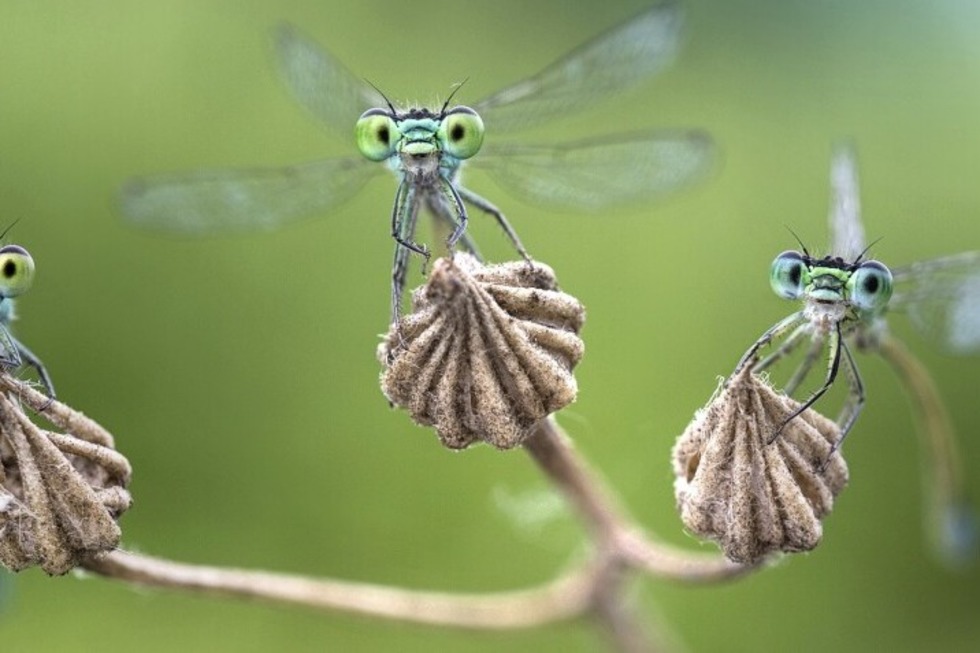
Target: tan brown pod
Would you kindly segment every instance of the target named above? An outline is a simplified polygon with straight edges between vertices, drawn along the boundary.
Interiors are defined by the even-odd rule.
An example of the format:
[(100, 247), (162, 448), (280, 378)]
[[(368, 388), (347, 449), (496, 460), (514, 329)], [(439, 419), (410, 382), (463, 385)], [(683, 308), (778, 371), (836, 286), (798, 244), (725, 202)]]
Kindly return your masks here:
[(770, 553), (807, 551), (815, 548), (822, 538), (822, 520), (831, 510), (835, 498), (848, 482), (848, 468), (839, 451), (830, 454), (832, 445), (841, 437), (838, 424), (809, 408), (784, 426), (778, 436), (773, 438), (789, 415), (801, 406), (798, 402), (777, 392), (747, 366), (729, 379), (704, 409), (700, 410), (674, 447), (675, 496), (683, 523), (691, 532), (718, 543), (727, 557), (738, 563), (753, 563)]
[(381, 376), (381, 388), (392, 404), (407, 409), (419, 425), (434, 426), (444, 446), (460, 450), (479, 440), (505, 450), (520, 445), (538, 421), (574, 401), (578, 389), (572, 370), (583, 354), (584, 344), (577, 334), (584, 321), (584, 307), (573, 297), (558, 290), (552, 269), (540, 263), (523, 261), (487, 266), (467, 254), (457, 253), (454, 258), (437, 259), (427, 283), (413, 293), (413, 311), (395, 323), (379, 347), (378, 356), (385, 367)]

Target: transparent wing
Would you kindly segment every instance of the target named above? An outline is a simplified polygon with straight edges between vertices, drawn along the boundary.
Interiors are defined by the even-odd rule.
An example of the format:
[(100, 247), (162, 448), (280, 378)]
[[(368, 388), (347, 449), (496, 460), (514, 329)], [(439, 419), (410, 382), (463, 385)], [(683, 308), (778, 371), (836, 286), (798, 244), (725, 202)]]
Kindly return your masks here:
[(670, 3), (652, 8), (580, 46), (534, 75), (487, 97), (473, 106), (481, 115), (490, 133), (528, 127), (567, 111), (583, 109), (660, 71), (671, 61), (678, 47), (682, 21), (681, 11), (676, 4)]
[(518, 146), (486, 147), (485, 156), (477, 157), (472, 164), (486, 171), (505, 189), (534, 203), (539, 203), (555, 208), (582, 211), (592, 211), (616, 204), (643, 199), (653, 199), (689, 185), (705, 176), (710, 168), (713, 158), (713, 143), (706, 133), (698, 131), (671, 131), (659, 130), (549, 146)]
[(980, 352), (980, 250), (924, 262), (893, 270), (895, 282), (895, 294), (889, 304), (891, 308), (905, 311), (914, 325), (925, 337), (934, 342), (947, 352), (955, 354), (971, 354)]
[(350, 135), (357, 119), (367, 108), (384, 107), (387, 103), (381, 94), (353, 74), (335, 58), (295, 27), (289, 24), (282, 24), (275, 32), (275, 45), (280, 75), (299, 103), (332, 128)]
[[(123, 215), (131, 222), (142, 227), (191, 235), (274, 228), (303, 217), (328, 211), (350, 198), (380, 167), (359, 157), (332, 159), (281, 168), (232, 170), (205, 170), (135, 179), (128, 182), (121, 191), (120, 204)], [(327, 125), (349, 134), (360, 114), (369, 107), (386, 105), (383, 97), (347, 70), (341, 63), (292, 25), (284, 24), (275, 31), (275, 46), (281, 76), (298, 101)]]
[(831, 237), (830, 252), (846, 261), (855, 261), (865, 251), (865, 235), (860, 216), (860, 201), (856, 157), (853, 148), (848, 145), (841, 145), (836, 148), (832, 159), (830, 180), (831, 184), (831, 200), (829, 223)]
[(384, 168), (363, 158), (338, 158), (280, 168), (229, 170), (206, 170), (134, 179), (125, 184), (119, 198), (121, 211), (127, 220), (140, 227), (190, 235), (201, 235), (261, 229), (272, 229), (300, 218), (331, 210), (354, 195), (367, 180)]

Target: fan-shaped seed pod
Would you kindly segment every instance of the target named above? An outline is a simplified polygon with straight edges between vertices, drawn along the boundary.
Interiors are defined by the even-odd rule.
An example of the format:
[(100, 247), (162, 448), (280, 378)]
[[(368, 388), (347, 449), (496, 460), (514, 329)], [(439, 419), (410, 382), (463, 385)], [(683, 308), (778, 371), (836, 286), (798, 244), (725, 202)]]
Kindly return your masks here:
[(413, 311), (397, 322), (379, 347), (378, 355), (385, 368), (381, 376), (381, 388), (392, 404), (408, 409), (416, 423), (434, 426), (444, 446), (459, 450), (480, 439), (502, 450), (517, 446), (526, 438), (537, 421), (573, 402), (578, 388), (571, 370), (583, 354), (584, 346), (577, 334), (584, 321), (584, 307), (574, 298), (558, 290), (551, 268), (536, 262), (515, 262), (487, 267), (468, 254), (458, 253), (454, 258), (435, 261), (428, 283), (413, 293)]
[[(111, 436), (95, 423), (61, 403), (53, 402), (3, 373), (0, 377), (0, 565), (15, 571), (36, 565), (51, 575), (65, 574), (89, 554), (115, 548), (122, 534), (116, 520), (132, 503), (127, 488), (132, 470), (126, 458), (114, 450)], [(45, 417), (65, 432), (59, 433), (41, 429), (25, 414), (21, 400), (38, 410), (43, 409)]]
[(801, 404), (775, 390), (746, 366), (745, 370), (729, 380), (704, 409), (700, 410), (673, 448), (676, 500), (684, 526), (699, 536), (716, 541), (730, 560), (749, 564), (772, 552), (795, 552), (812, 550), (822, 538), (821, 519), (831, 511), (836, 495), (848, 484), (848, 469), (839, 451), (830, 455), (831, 447), (840, 437), (839, 425), (810, 409), (790, 421), (770, 444), (783, 422)]

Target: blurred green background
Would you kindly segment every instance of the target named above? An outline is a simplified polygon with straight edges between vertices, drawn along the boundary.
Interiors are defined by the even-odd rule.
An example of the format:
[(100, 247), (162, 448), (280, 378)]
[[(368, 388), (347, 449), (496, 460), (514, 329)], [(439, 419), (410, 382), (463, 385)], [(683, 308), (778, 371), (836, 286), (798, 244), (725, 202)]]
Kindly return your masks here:
[[(30, 248), (39, 267), (35, 289), (21, 301), (17, 334), (49, 365), (62, 399), (108, 426), (134, 466), (134, 509), (123, 518), (125, 546), (178, 560), (280, 570), (423, 588), (476, 591), (508, 589), (547, 580), (581, 553), (582, 534), (525, 456), (479, 448), (455, 455), (387, 404), (378, 389), (374, 349), (387, 322), (392, 180), (376, 179), (338, 213), (270, 234), (196, 241), (150, 236), (125, 227), (111, 205), (117, 187), (131, 175), (205, 167), (277, 165), (354, 152), (353, 142), (319, 126), (292, 100), (274, 74), (268, 30), (282, 19), (294, 22), (395, 99), (430, 102), (467, 77), (458, 99), (469, 102), (536, 70), (589, 37), (640, 10), (646, 2), (272, 1), (32, 2), (0, 3), (0, 224), (20, 219), (9, 238)], [(561, 418), (580, 448), (607, 476), (642, 523), (673, 542), (698, 549), (675, 515), (668, 455), (673, 440), (752, 340), (792, 307), (770, 293), (767, 267), (777, 252), (795, 246), (788, 225), (815, 251), (825, 246), (830, 144), (847, 135), (858, 143), (865, 222), (877, 257), (894, 265), (980, 246), (980, 6), (971, 1), (719, 1), (687, 3), (686, 45), (677, 63), (656, 81), (530, 136), (570, 138), (652, 126), (708, 128), (721, 147), (721, 164), (708, 182), (658, 207), (636, 206), (603, 216), (566, 216), (523, 204), (473, 171), (468, 184), (503, 207), (528, 246), (589, 309), (579, 400)], [(972, 650), (980, 646), (980, 573), (952, 573), (935, 564), (923, 537), (919, 448), (903, 392), (882, 360), (861, 357), (869, 405), (845, 448), (853, 479), (826, 524), (824, 543), (813, 553), (732, 585), (690, 588), (644, 579), (636, 584), (637, 601), (688, 651)], [(4, 650), (196, 651), (595, 650), (604, 640), (586, 624), (507, 634), (463, 633), (143, 590), (100, 579), (53, 578), (31, 570), (15, 577), (0, 622)], [(917, 338), (901, 315), (891, 321), (934, 372), (959, 430), (974, 490), (980, 490), (979, 360), (947, 358)], [(493, 223), (475, 215), (472, 228), (486, 253), (499, 260), (513, 254)]]

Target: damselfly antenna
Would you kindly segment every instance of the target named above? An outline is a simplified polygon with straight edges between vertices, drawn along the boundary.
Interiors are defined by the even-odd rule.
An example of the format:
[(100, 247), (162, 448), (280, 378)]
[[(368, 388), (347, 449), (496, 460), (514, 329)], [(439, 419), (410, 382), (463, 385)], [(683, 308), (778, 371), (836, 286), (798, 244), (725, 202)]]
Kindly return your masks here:
[(440, 111), (440, 116), (444, 116), (449, 105), (455, 95), (459, 90), (468, 80), (468, 78), (466, 78), (455, 85), (452, 91), (444, 103)]
[(364, 81), (376, 91), (381, 95), (390, 111), (393, 116), (397, 114), (396, 110), (390, 101), (384, 93), (375, 85), (369, 80), (365, 78)]

